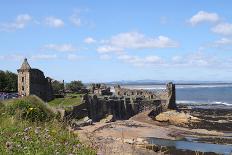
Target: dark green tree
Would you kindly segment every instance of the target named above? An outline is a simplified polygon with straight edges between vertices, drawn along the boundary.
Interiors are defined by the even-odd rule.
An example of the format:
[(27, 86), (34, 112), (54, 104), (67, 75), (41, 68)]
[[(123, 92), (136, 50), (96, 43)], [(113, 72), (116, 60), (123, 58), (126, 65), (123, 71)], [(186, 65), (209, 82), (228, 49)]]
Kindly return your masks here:
[(6, 87), (6, 91), (11, 92), (16, 92), (17, 90), (18, 77), (17, 74), (13, 73), (9, 71), (6, 71), (5, 74), (7, 82)]
[(5, 91), (6, 86), (7, 84), (6, 79), (5, 72), (0, 70), (0, 91)]
[(66, 88), (70, 90), (75, 92), (81, 90), (79, 89), (83, 88), (84, 85), (83, 85), (82, 81), (78, 81), (80, 80), (76, 81), (71, 81), (71, 82), (66, 84)]
[(58, 94), (63, 91), (64, 87), (63, 83), (60, 82), (56, 80), (52, 82), (53, 93), (56, 94)]
[(5, 71), (0, 71), (0, 91), (9, 92), (16, 92), (17, 90), (17, 81), (18, 83), (17, 79), (18, 80), (17, 74), (13, 73), (9, 71), (3, 72)]

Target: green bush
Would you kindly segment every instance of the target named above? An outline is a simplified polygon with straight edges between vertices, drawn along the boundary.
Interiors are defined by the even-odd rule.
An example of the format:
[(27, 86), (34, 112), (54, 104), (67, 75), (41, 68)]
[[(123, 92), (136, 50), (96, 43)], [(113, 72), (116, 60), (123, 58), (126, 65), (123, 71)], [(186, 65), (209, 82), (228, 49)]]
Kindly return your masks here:
[(47, 106), (49, 105), (45, 105), (45, 103), (37, 97), (35, 96), (30, 96), (28, 97), (24, 97), (26, 98), (12, 100), (5, 104), (6, 106), (6, 111), (9, 115), (13, 115), (17, 117), (17, 118), (24, 119), (34, 122), (37, 122), (48, 121), (55, 117), (55, 113)]

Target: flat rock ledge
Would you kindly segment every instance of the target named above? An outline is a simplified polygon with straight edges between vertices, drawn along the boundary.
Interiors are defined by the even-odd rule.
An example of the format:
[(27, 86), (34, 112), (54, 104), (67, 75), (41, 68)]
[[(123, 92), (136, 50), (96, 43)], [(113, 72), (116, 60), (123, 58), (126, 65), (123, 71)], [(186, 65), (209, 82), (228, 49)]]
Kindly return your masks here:
[(192, 122), (198, 122), (201, 120), (198, 118), (190, 115), (190, 114), (182, 112), (179, 112), (175, 110), (172, 110), (168, 111), (161, 113), (154, 118), (156, 121), (163, 122), (170, 122), (170, 123), (175, 125), (178, 124), (186, 124)]

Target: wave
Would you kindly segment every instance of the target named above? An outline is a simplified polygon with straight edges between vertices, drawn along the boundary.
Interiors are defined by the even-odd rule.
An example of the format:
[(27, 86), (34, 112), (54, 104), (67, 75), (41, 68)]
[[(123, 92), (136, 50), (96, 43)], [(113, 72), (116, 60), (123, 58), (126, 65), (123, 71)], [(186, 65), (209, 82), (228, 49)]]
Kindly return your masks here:
[(178, 89), (193, 88), (219, 88), (232, 87), (232, 85), (176, 85), (177, 90)]
[(223, 102), (217, 101), (208, 102), (204, 101), (190, 101), (184, 100), (175, 101), (178, 103), (176, 104), (182, 104), (197, 105), (221, 105), (228, 106), (232, 106), (232, 103)]
[[(210, 85), (180, 85), (176, 84), (176, 89), (181, 89), (196, 88), (223, 88), (232, 87), (232, 84), (226, 84)], [(132, 89), (140, 89), (149, 90), (160, 89), (164, 89), (167, 87), (164, 85), (122, 85), (123, 88)]]

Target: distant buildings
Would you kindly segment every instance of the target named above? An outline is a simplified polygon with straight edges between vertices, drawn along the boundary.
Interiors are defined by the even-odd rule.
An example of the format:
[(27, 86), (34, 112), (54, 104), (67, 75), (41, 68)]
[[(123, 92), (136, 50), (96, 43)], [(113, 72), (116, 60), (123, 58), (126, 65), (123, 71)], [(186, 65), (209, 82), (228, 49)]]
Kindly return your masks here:
[(23, 64), (22, 62), (21, 68), (17, 70), (18, 72), (18, 92), (19, 96), (24, 96), (35, 95), (39, 97), (43, 100), (45, 101), (49, 101), (53, 99), (53, 91), (51, 83), (52, 79), (48, 77), (45, 77), (43, 72), (40, 70), (31, 68), (26, 58), (25, 57)]

